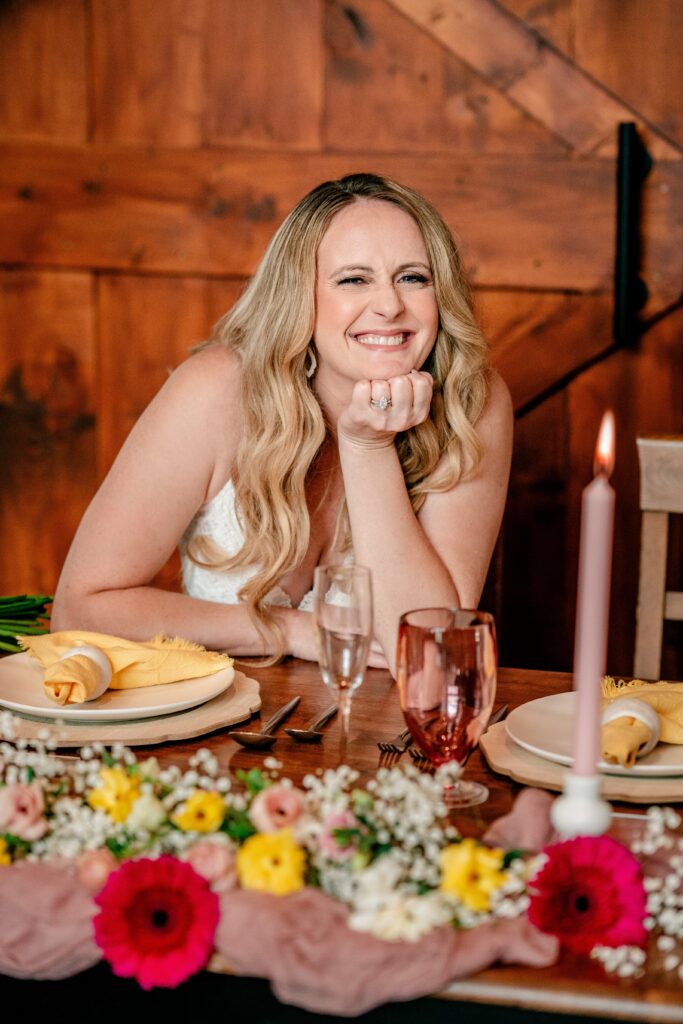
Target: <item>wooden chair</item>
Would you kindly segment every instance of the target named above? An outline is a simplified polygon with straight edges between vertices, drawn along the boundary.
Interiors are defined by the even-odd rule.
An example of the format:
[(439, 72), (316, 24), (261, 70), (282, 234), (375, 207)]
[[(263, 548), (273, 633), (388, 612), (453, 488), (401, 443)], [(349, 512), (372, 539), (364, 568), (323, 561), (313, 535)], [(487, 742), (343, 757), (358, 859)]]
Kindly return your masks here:
[(683, 620), (683, 592), (666, 591), (669, 515), (673, 513), (683, 514), (683, 436), (647, 436), (637, 438), (640, 473), (641, 542), (634, 668), (634, 676), (647, 679), (659, 679), (661, 663), (663, 620)]

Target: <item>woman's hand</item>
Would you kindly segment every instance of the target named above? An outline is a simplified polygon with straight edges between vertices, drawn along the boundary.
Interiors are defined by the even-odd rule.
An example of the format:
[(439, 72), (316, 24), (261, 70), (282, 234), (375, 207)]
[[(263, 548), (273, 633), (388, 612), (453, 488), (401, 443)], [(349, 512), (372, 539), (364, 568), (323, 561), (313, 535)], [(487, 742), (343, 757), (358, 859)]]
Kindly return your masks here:
[(388, 661), (381, 645), (378, 640), (372, 639), (369, 650), (367, 663), (368, 667), (388, 669), (389, 667)]
[[(285, 609), (280, 612), (281, 621), (285, 634), (286, 654), (305, 660), (318, 662), (318, 649), (315, 634), (312, 614), (296, 609)], [(373, 640), (369, 649), (367, 663), (368, 667), (388, 669), (388, 662), (378, 641)]]
[(357, 447), (378, 448), (389, 447), (397, 433), (410, 429), (428, 418), (433, 390), (433, 379), (429, 373), (412, 370), (409, 374), (390, 378), (386, 380), (363, 380), (355, 384), (350, 403), (339, 417), (337, 427), (340, 442), (346, 441)]

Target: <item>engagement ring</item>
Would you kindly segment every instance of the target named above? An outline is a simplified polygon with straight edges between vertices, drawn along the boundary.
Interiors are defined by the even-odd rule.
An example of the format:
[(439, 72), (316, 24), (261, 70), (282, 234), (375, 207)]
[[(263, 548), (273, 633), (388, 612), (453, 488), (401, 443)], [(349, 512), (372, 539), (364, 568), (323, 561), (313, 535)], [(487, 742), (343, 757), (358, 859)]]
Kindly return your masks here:
[(386, 396), (382, 396), (378, 401), (373, 398), (370, 399), (370, 407), (378, 409), (384, 411), (392, 405), (392, 400)]

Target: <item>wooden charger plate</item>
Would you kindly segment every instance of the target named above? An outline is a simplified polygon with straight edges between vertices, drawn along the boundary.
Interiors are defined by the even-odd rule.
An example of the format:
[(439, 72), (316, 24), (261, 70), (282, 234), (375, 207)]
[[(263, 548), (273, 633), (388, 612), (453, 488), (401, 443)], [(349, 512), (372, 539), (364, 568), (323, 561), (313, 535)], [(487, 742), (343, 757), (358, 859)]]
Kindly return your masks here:
[(233, 684), (227, 690), (205, 703), (182, 712), (140, 720), (88, 722), (73, 724), (72, 720), (60, 722), (33, 718), (13, 712), (16, 739), (36, 740), (43, 736), (46, 726), (60, 747), (77, 747), (97, 741), (105, 744), (120, 743), (130, 746), (158, 744), (197, 737), (246, 720), (261, 707), (259, 682), (236, 670)]
[[(521, 783), (561, 792), (567, 767), (532, 754), (515, 743), (507, 734), (506, 725), (502, 722), (491, 727), (480, 739), (479, 746), (490, 768)], [(683, 778), (677, 777), (628, 776), (602, 774), (602, 794), (606, 799), (637, 803), (660, 803), (668, 801), (680, 801), (683, 795)]]

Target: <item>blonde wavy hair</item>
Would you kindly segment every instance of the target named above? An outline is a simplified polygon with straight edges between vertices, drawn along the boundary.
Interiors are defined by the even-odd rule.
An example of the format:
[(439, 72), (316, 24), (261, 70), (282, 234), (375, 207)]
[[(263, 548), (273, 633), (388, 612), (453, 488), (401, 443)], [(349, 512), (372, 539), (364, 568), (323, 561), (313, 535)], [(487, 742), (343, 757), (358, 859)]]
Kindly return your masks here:
[[(350, 204), (364, 199), (390, 202), (406, 212), (417, 222), (426, 244), (439, 313), (437, 340), (423, 368), (435, 379), (429, 419), (396, 437), (396, 445), (413, 509), (417, 513), (429, 492), (448, 490), (477, 465), (481, 449), (474, 428), (487, 396), (487, 346), (473, 315), (471, 295), (459, 253), (447, 225), (435, 209), (416, 192), (389, 179), (361, 172), (317, 186), (296, 205), (277, 231), (251, 281), (232, 309), (218, 322), (208, 344), (222, 344), (240, 355), (243, 404), (243, 430), (233, 474), (237, 512), (245, 541), (240, 551), (229, 558), (204, 536), (193, 539), (187, 554), (197, 564), (220, 572), (247, 565), (256, 570), (239, 592), (262, 636), (276, 634), (278, 651), (269, 661), (275, 662), (283, 655), (283, 636), (264, 600), (271, 589), (303, 560), (309, 546), (310, 524), (305, 484), (328, 431), (307, 370), (315, 327), (315, 291), (318, 247), (334, 215)], [(343, 502), (333, 546), (350, 547), (348, 515)]]

